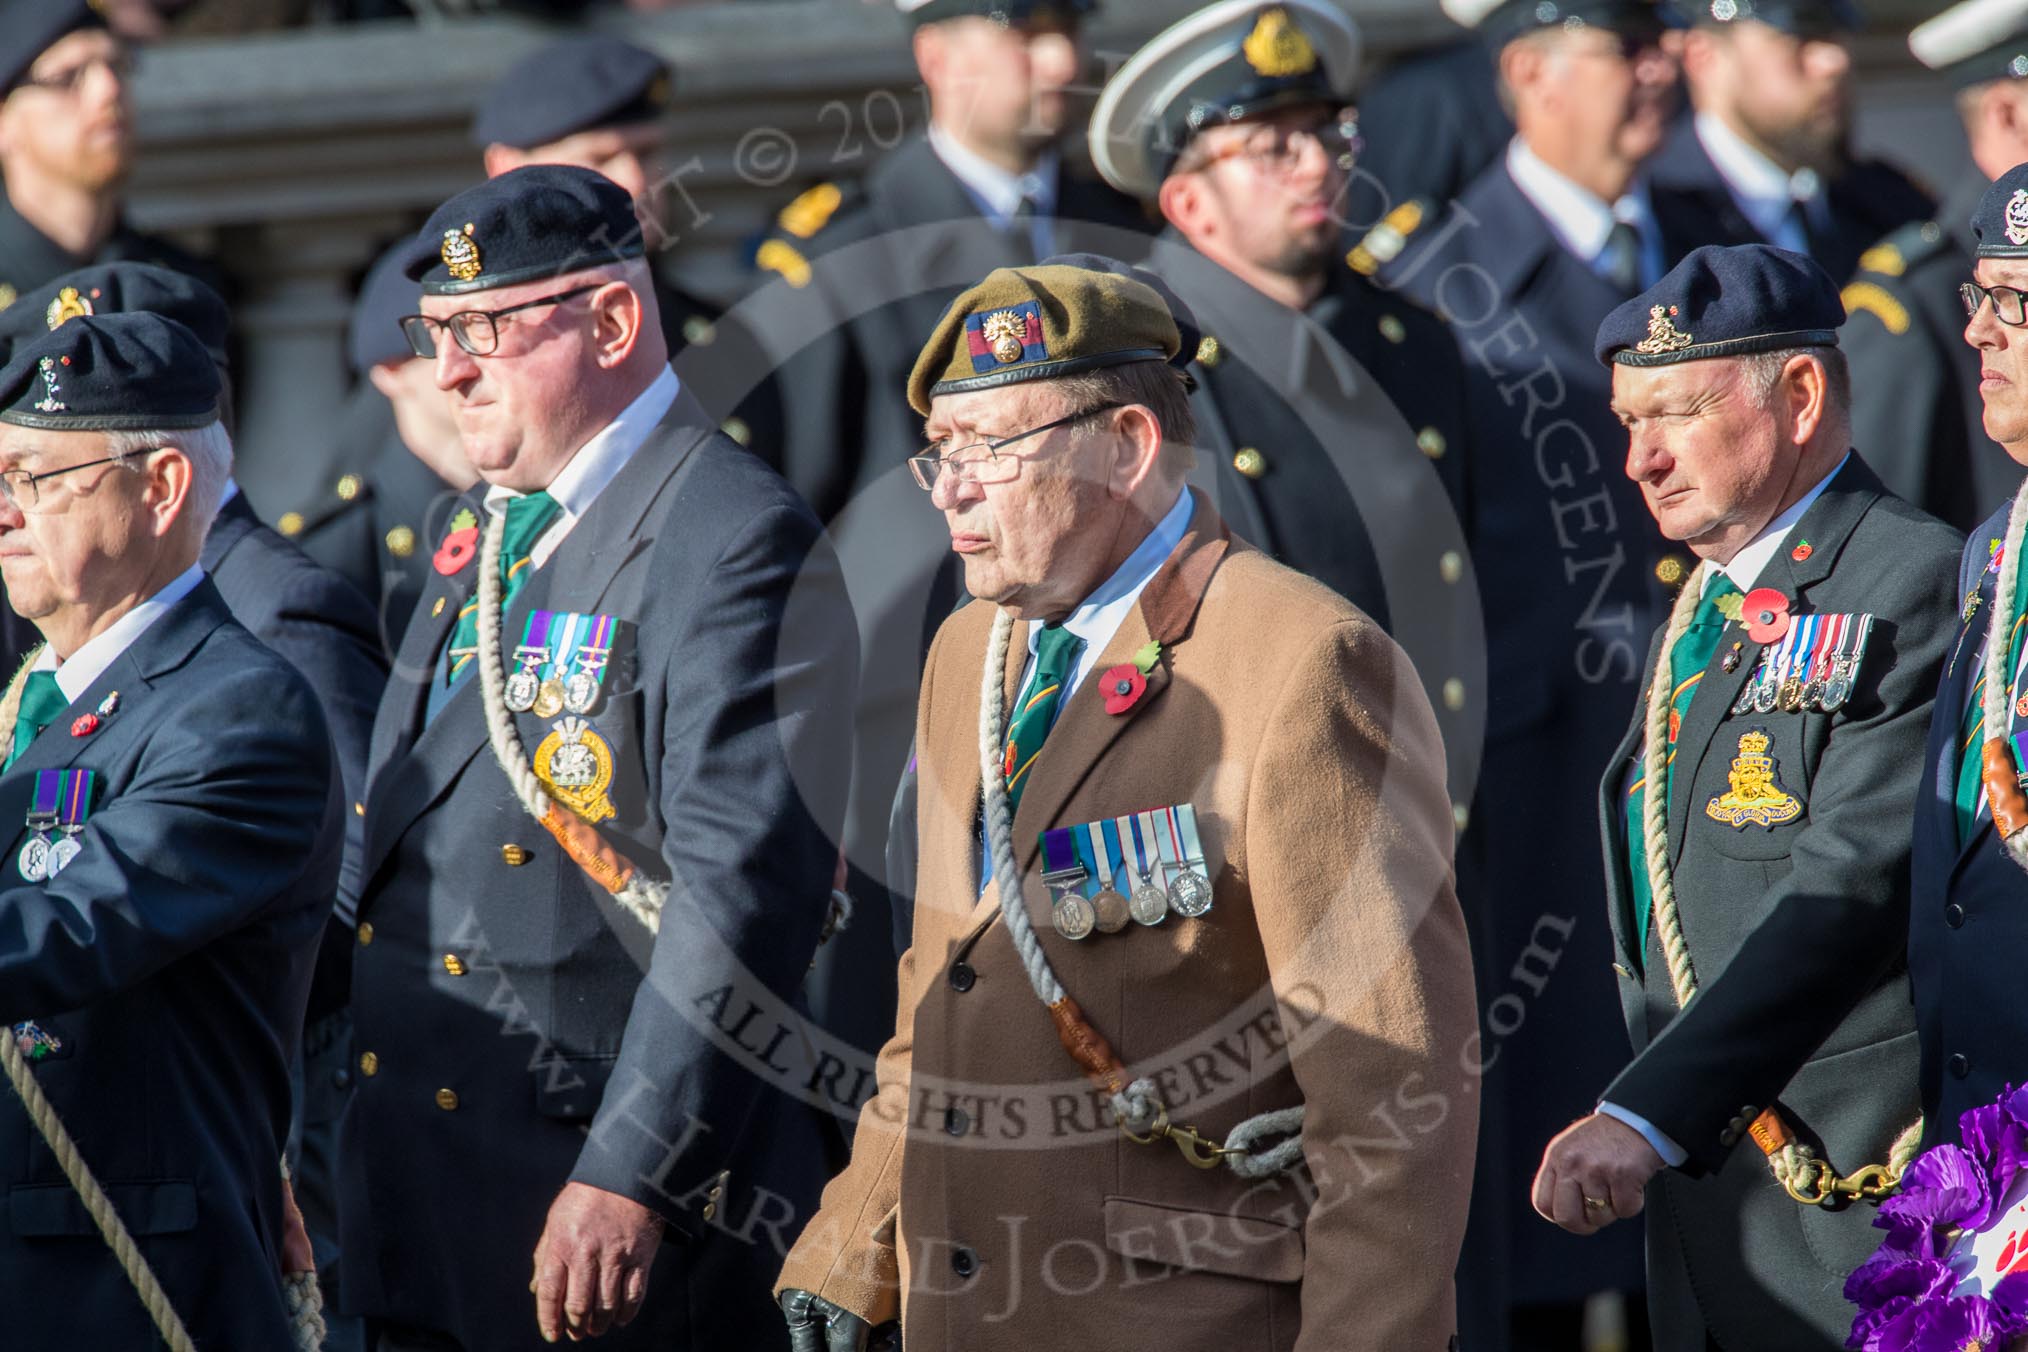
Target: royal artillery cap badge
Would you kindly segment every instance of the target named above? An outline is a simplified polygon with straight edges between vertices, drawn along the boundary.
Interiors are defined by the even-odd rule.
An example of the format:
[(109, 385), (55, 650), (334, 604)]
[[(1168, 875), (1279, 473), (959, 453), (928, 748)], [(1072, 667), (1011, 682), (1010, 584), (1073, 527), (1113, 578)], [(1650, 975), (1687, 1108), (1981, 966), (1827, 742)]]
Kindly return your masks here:
[(1675, 328), (1671, 317), (1677, 312), (1676, 307), (1667, 307), (1658, 304), (1650, 308), (1648, 336), (1634, 348), (1637, 352), (1650, 355), (1680, 350), (1693, 344), (1693, 336)]

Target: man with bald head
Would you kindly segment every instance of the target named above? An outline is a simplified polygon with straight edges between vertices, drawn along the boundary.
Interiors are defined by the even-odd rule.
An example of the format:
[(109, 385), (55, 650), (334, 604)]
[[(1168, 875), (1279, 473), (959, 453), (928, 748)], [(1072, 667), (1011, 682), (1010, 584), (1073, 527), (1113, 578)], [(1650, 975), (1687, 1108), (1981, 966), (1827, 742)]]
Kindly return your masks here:
[(777, 1091), (790, 1031), (766, 1055), (723, 1033), (750, 1003), (789, 1012), (817, 944), (836, 858), (856, 657), (849, 616), (814, 520), (775, 474), (720, 434), (670, 368), (627, 192), (585, 168), (539, 165), (512, 171), (452, 198), (426, 224), (410, 273), (422, 295), (403, 327), (450, 406), (478, 484), (440, 543), (375, 726), (364, 802), (353, 985), (358, 1079), (344, 1125), (340, 1196), (347, 1304), (380, 1324), (381, 1349), (529, 1350), (568, 1334), (623, 1348), (748, 1348), (774, 1330), (766, 1286), (790, 1225), (813, 1200), (824, 1157), (820, 1121)]

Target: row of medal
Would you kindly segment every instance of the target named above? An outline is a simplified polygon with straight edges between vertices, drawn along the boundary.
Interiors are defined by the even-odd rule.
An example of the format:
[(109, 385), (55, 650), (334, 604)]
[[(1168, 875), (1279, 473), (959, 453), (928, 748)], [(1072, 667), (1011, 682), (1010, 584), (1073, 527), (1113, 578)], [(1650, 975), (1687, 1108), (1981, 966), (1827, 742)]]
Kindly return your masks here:
[(25, 825), (32, 834), (18, 854), (17, 865), (23, 878), (33, 883), (53, 878), (81, 853), (80, 835), (90, 812), (95, 772), (88, 769), (38, 771)]
[(1194, 807), (1183, 804), (1076, 826), (1050, 829), (1041, 834), (1043, 881), (1052, 893), (1052, 922), (1059, 936), (1080, 941), (1095, 933), (1118, 933), (1132, 921), (1148, 927), (1162, 924), (1171, 912), (1194, 919), (1210, 911), (1214, 899), (1201, 850)]
[(612, 616), (537, 610), (528, 615), (521, 641), (514, 650), (515, 669), (507, 678), (503, 700), (510, 711), (548, 719), (564, 712), (584, 716), (596, 709), (619, 621)]
[(1837, 710), (1849, 699), (1873, 623), (1872, 614), (1807, 614), (1793, 617), (1787, 633), (1778, 643), (1762, 648), (1760, 666), (1742, 689), (1731, 710), (1735, 714)]

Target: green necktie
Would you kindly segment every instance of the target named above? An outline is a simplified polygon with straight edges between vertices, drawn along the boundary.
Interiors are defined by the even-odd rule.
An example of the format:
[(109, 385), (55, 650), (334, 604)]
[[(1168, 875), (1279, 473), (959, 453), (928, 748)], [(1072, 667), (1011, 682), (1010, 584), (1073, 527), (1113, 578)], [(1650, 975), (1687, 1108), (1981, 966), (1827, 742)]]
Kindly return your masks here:
[[(1669, 743), (1665, 765), (1665, 795), (1672, 793), (1676, 736), (1726, 625), (1727, 617), (1718, 609), (1720, 600), (1741, 595), (1740, 589), (1723, 573), (1708, 586), (1688, 625), (1670, 652), (1671, 708)], [(1644, 778), (1637, 778), (1628, 796), (1627, 825), (1636, 940), (1630, 945), (1637, 957), (1643, 956), (1652, 902), (1643, 829), (1644, 804), (1646, 787)], [(1665, 815), (1670, 800), (1664, 796)]]
[[(545, 491), (509, 498), (505, 508), (505, 523), (500, 559), (502, 590), (501, 608), (504, 612), (530, 575), (532, 546), (561, 514), (561, 506)], [(460, 611), (450, 639), (445, 688), (454, 686), (469, 669), (478, 647), (478, 597), (476, 592)]]
[(1028, 692), (1010, 727), (1003, 771), (1006, 776), (1010, 810), (1017, 808), (1031, 768), (1053, 722), (1065, 686), (1082, 645), (1082, 640), (1060, 624), (1044, 624), (1038, 634), (1035, 670), (1027, 688)]
[(54, 671), (36, 670), (28, 675), (19, 706), (12, 747), (0, 771), (10, 768), (30, 746), (35, 737), (68, 707), (69, 699), (62, 693)]
[[(1986, 681), (1991, 677), (1991, 671), (1983, 665), (1971, 687), (1966, 707), (1962, 712), (1959, 733), (1960, 768), (1955, 797), (1960, 847), (1969, 842), (1977, 827), (1982, 790), (1983, 744), (1985, 737), (1983, 699)], [(2007, 680), (2019, 664), (2024, 634), (2021, 621), (2028, 603), (2028, 590), (2017, 585), (2010, 613), (2006, 617), (1991, 616), (1988, 623), (2005, 623), (2011, 634), (2007, 662)]]

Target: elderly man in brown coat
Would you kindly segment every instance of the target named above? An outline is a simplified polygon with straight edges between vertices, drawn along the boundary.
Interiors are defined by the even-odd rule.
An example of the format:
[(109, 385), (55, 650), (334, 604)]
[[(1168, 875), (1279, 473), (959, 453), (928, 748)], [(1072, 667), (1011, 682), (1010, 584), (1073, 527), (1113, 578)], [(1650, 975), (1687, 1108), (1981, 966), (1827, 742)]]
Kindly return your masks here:
[(997, 271), (952, 304), (914, 369), (909, 393), (931, 443), (911, 467), (945, 517), (974, 602), (945, 622), (930, 652), (918, 710), (920, 879), (912, 948), (900, 965), (900, 1012), (847, 1166), (790, 1254), (778, 1287), (797, 1349), (855, 1349), (897, 1317), (908, 1352), (1076, 1347), (1202, 1352), (1445, 1349), (1454, 1335), (1454, 1276), (1475, 1146), (1478, 1054), (1470, 961), (1451, 877), (1452, 830), (1439, 733), (1410, 662), (1366, 616), (1334, 593), (1237, 541), (1186, 483), (1192, 433), (1173, 317), (1155, 290), (1128, 276), (1051, 265)]

